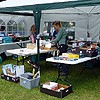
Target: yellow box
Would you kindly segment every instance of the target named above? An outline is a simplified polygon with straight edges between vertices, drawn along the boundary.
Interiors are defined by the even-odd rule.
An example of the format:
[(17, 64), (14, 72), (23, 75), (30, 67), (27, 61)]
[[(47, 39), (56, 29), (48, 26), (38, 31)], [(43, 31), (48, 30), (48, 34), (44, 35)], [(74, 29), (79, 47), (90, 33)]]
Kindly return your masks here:
[(77, 54), (68, 54), (68, 59), (78, 59), (79, 57), (79, 55)]

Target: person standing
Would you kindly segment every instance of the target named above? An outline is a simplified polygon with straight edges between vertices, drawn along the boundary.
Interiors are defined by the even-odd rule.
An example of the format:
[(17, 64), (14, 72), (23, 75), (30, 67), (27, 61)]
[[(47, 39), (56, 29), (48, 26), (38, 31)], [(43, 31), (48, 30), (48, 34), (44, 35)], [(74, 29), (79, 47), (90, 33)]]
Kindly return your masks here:
[(63, 29), (62, 25), (60, 21), (57, 21), (53, 22), (53, 25), (54, 29), (58, 31), (57, 34), (56, 38), (50, 41), (53, 43), (58, 43), (58, 45), (62, 44), (66, 44), (66, 32), (64, 28)]
[(57, 35), (55, 39), (51, 40), (51, 43), (56, 43), (57, 45), (57, 47), (60, 52), (59, 54), (61, 54), (67, 52), (68, 45), (67, 47), (66, 42), (66, 37), (67, 35), (65, 30), (62, 26), (61, 22), (60, 21), (56, 21), (52, 23), (54, 24), (53, 25), (54, 29), (58, 31)]
[[(58, 31), (57, 29), (54, 29), (53, 36), (52, 35), (52, 40), (56, 38)], [(55, 22), (53, 22), (52, 25), (54, 27)]]
[[(30, 33), (29, 38), (31, 41), (31, 43), (36, 43), (36, 36), (37, 38), (36, 31), (36, 26), (34, 25), (32, 25), (30, 29)], [(27, 63), (32, 64), (36, 62), (37, 58), (37, 56), (36, 55), (32, 55), (30, 60), (28, 61), (27, 62)]]
[[(59, 21), (55, 21), (54, 23), (53, 21), (53, 26), (55, 30), (59, 30), (58, 31), (56, 38), (53, 40), (51, 40), (51, 43), (58, 43), (57, 46), (57, 50), (58, 48), (57, 52), (57, 56), (61, 55), (62, 53), (66, 53), (67, 51), (68, 46), (66, 44), (66, 37), (67, 35), (65, 30), (62, 26), (61, 22)], [(64, 75), (66, 75), (68, 71), (69, 68), (68, 67), (66, 64), (59, 64), (58, 68), (59, 67), (58, 69), (61, 69), (63, 71), (61, 73)], [(58, 53), (59, 53), (59, 54), (58, 55)]]
[(36, 29), (35, 25), (32, 25), (30, 29), (30, 36), (29, 37), (32, 43), (36, 43), (36, 35), (37, 37), (36, 33)]

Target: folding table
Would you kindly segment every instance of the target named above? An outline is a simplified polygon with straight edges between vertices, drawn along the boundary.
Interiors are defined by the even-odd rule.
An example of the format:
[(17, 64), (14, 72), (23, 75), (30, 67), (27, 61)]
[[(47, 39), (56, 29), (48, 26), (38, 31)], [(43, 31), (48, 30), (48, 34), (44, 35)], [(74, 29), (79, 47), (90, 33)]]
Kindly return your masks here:
[[(70, 65), (74, 65), (82, 63), (86, 62), (85, 63), (94, 59), (96, 59), (100, 57), (100, 55), (98, 55), (94, 57), (88, 57), (80, 58), (76, 60), (71, 61), (69, 60), (59, 60), (61, 59), (57, 60), (57, 58), (55, 61), (54, 57), (48, 58), (46, 60), (47, 62), (51, 62), (59, 64), (63, 64)], [(58, 74), (57, 81), (58, 81), (60, 76), (59, 72), (60, 72), (58, 68)], [(81, 72), (81, 74), (86, 67), (86, 63), (85, 65)]]
[[(7, 50), (7, 53), (13, 54), (17, 55), (17, 66), (18, 64), (18, 56), (22, 56), (22, 65), (24, 65), (24, 57), (34, 55), (38, 54), (37, 53), (37, 48), (31, 49), (24, 48), (21, 48), (17, 49)], [(41, 55), (41, 53), (46, 53), (55, 51), (56, 49), (42, 50), (41, 49), (39, 50)]]

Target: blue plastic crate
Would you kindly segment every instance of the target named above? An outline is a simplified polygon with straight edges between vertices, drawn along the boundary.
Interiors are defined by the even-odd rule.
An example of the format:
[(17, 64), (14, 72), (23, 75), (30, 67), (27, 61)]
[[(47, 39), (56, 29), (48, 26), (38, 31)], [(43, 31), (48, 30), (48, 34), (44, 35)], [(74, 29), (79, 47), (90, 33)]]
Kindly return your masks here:
[(2, 42), (5, 43), (11, 43), (12, 42), (12, 38), (7, 36), (6, 37), (2, 37)]

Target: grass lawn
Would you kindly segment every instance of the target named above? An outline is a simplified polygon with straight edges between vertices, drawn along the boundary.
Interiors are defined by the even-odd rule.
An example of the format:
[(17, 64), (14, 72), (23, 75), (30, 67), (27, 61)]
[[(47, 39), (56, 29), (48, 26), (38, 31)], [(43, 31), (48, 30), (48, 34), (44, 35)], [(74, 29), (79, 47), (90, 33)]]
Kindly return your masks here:
[[(89, 69), (85, 69), (82, 75), (79, 74), (79, 73), (83, 67), (82, 64), (76, 66), (70, 67), (69, 74), (69, 79), (73, 88), (73, 93), (72, 93), (67, 96), (61, 99), (63, 100), (100, 100), (100, 65), (97, 65), (95, 69), (95, 72)], [(37, 87), (32, 89), (33, 90), (29, 90), (21, 86), (19, 82), (17, 83), (10, 82), (2, 79), (0, 77), (0, 100), (60, 100), (60, 98), (55, 97), (51, 96), (48, 95), (40, 92), (40, 86)], [(48, 63), (49, 64), (45, 65), (45, 62), (42, 61), (40, 64), (41, 70), (41, 74), (40, 83), (43, 83), (51, 80), (52, 82), (53, 80), (55, 81), (57, 77), (57, 71), (56, 67), (52, 66), (52, 64)], [(16, 64), (16, 60), (15, 60), (10, 57), (1, 64), (0, 65), (0, 73), (2, 72), (1, 68), (3, 64), (4, 65), (9, 63)], [(25, 71), (27, 72), (31, 72), (32, 70), (32, 69), (29, 64), (28, 65), (25, 61)], [(58, 83), (64, 84), (68, 84), (65, 82), (58, 81)]]

